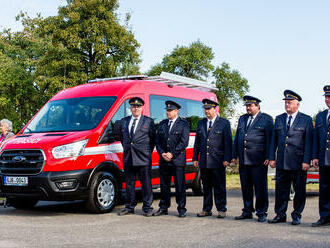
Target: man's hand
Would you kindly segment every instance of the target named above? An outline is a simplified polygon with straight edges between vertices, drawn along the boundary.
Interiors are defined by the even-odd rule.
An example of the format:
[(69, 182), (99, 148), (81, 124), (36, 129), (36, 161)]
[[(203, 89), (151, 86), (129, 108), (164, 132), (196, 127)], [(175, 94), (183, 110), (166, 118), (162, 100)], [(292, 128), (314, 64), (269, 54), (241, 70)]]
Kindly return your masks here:
[(318, 168), (319, 166), (319, 159), (313, 159), (312, 162), (313, 167)]
[(199, 161), (193, 161), (193, 165), (194, 167), (198, 167), (199, 165)]
[(264, 165), (267, 166), (268, 166), (270, 161), (267, 159), (264, 161)]
[(172, 160), (173, 156), (173, 154), (169, 152), (166, 153), (166, 154), (169, 159)]
[(271, 160), (269, 161), (269, 165), (271, 168), (275, 168), (276, 166), (276, 161), (275, 160)]
[(302, 170), (306, 171), (310, 168), (310, 164), (306, 163), (302, 163)]
[(230, 162), (227, 161), (223, 161), (223, 166), (226, 167), (230, 165)]
[(162, 157), (166, 162), (170, 162), (172, 160), (167, 157), (167, 153), (162, 153)]
[(232, 159), (232, 161), (230, 161), (236, 165), (237, 165), (237, 159)]

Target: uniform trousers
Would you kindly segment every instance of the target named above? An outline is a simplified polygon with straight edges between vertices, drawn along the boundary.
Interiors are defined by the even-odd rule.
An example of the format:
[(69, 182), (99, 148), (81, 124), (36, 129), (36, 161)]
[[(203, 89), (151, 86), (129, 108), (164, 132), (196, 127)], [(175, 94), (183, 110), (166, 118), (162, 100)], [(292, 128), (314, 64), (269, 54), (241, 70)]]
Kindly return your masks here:
[[(246, 165), (240, 164), (239, 169), (241, 186), (244, 206), (242, 210), (244, 215), (251, 215), (256, 209), (256, 216), (267, 216), (267, 212), (269, 204), (268, 197), (268, 183), (267, 179), (268, 167), (263, 165)], [(256, 197), (255, 210), (253, 202), (254, 192)]]
[(319, 169), (319, 209), (320, 217), (323, 218), (330, 220), (330, 166), (320, 166)]
[(161, 195), (161, 199), (159, 205), (160, 209), (166, 210), (170, 207), (171, 203), (171, 179), (173, 175), (175, 187), (175, 192), (177, 207), (178, 212), (186, 212), (186, 196), (185, 173), (185, 166), (176, 166), (172, 165), (168, 166), (160, 165), (160, 179)]
[(293, 211), (291, 214), (292, 218), (301, 218), (301, 214), (305, 206), (306, 198), (306, 188), (307, 172), (300, 170), (288, 170), (276, 169), (276, 179), (275, 202), (275, 213), (281, 217), (286, 217), (286, 213), (290, 194), (291, 183), (296, 194), (295, 195), (293, 201)]
[(142, 211), (147, 213), (153, 210), (152, 206), (153, 198), (151, 179), (151, 168), (149, 165), (143, 166), (137, 166), (127, 165), (124, 167), (124, 171), (126, 186), (126, 193), (125, 208), (132, 212), (137, 204), (135, 190), (135, 183), (138, 175), (138, 177), (141, 183), (142, 189), (142, 196), (143, 204)]
[(200, 168), (201, 173), (201, 177), (203, 188), (203, 211), (208, 212), (212, 211), (213, 203), (213, 194), (214, 196), (214, 200), (217, 211), (227, 212), (226, 203), (226, 176), (225, 167), (222, 168), (217, 168), (213, 169), (207, 168)]

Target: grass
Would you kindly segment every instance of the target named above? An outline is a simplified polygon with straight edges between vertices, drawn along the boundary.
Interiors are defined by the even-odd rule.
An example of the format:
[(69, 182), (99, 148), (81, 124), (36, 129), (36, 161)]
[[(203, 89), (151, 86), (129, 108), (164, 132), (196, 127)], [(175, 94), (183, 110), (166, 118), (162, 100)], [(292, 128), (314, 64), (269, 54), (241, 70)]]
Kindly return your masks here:
[[(238, 174), (228, 174), (226, 178), (227, 182), (226, 181), (227, 189), (241, 189), (240, 179)], [(318, 192), (319, 188), (319, 184), (315, 183), (317, 184), (307, 184), (306, 191)], [(275, 180), (273, 180), (273, 176), (268, 176), (268, 189), (273, 190), (275, 190)]]

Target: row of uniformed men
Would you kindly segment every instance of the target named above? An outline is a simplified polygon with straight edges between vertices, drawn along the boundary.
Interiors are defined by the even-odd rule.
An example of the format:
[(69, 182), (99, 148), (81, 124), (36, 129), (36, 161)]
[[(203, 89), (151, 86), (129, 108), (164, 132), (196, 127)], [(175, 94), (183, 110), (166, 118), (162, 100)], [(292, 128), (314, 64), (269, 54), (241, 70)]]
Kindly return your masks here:
[[(318, 226), (330, 223), (330, 116), (327, 110), (318, 114), (314, 131), (311, 117), (298, 111), (299, 103), (302, 99), (298, 94), (286, 89), (284, 96), (286, 112), (276, 117), (274, 125), (272, 117), (260, 111), (260, 99), (250, 96), (243, 97), (247, 113), (239, 118), (238, 124), (233, 147), (229, 121), (218, 116), (217, 109), (217, 103), (208, 99), (202, 100), (206, 118), (198, 122), (194, 146), (193, 165), (200, 168), (203, 190), (203, 208), (196, 216), (203, 217), (212, 215), (213, 195), (217, 212), (217, 218), (224, 218), (226, 214), (226, 180), (225, 167), (238, 161), (244, 206), (242, 214), (234, 219), (252, 219), (252, 213), (256, 211), (258, 222), (266, 222), (268, 206), (268, 194), (267, 179), (268, 165), (276, 170), (275, 210), (276, 216), (267, 222), (272, 223), (285, 222), (291, 183), (295, 191), (292, 217), (292, 225), (300, 224), (301, 214), (304, 208), (306, 200), (306, 187), (307, 171), (312, 163), (316, 167), (320, 166), (320, 192), (319, 205), (320, 219), (311, 225)], [(173, 175), (175, 185), (177, 208), (180, 217), (186, 217), (185, 171), (186, 159), (185, 149), (188, 145), (189, 135), (189, 125), (187, 121), (179, 117), (180, 105), (172, 101), (166, 101), (166, 113), (168, 118), (160, 122), (157, 133), (153, 120), (141, 114), (144, 102), (141, 98), (135, 97), (129, 101), (132, 115), (121, 120), (121, 140), (124, 150), (123, 158), (126, 187), (126, 196), (125, 207), (118, 215), (124, 215), (134, 213), (134, 209), (137, 203), (135, 197), (135, 181), (138, 174), (142, 187), (143, 206), (142, 210), (144, 216), (152, 216), (167, 215), (170, 204), (170, 184)], [(158, 211), (153, 213), (152, 203), (153, 199), (151, 180), (151, 154), (155, 145), (159, 155), (161, 198)], [(325, 101), (330, 109), (330, 86), (324, 86)], [(256, 203), (253, 207), (253, 199), (254, 191), (256, 196)]]

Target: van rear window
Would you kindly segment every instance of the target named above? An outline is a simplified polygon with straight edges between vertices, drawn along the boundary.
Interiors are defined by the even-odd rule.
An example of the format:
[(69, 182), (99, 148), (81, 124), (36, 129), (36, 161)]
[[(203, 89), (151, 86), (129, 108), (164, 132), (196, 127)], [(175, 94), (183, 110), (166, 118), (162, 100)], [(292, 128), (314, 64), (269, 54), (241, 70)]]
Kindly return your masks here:
[(92, 97), (72, 98), (53, 101), (47, 103), (24, 130), (24, 133), (54, 132), (73, 131), (81, 131), (95, 128), (100, 122), (116, 100), (116, 97), (112, 96), (113, 97)]

